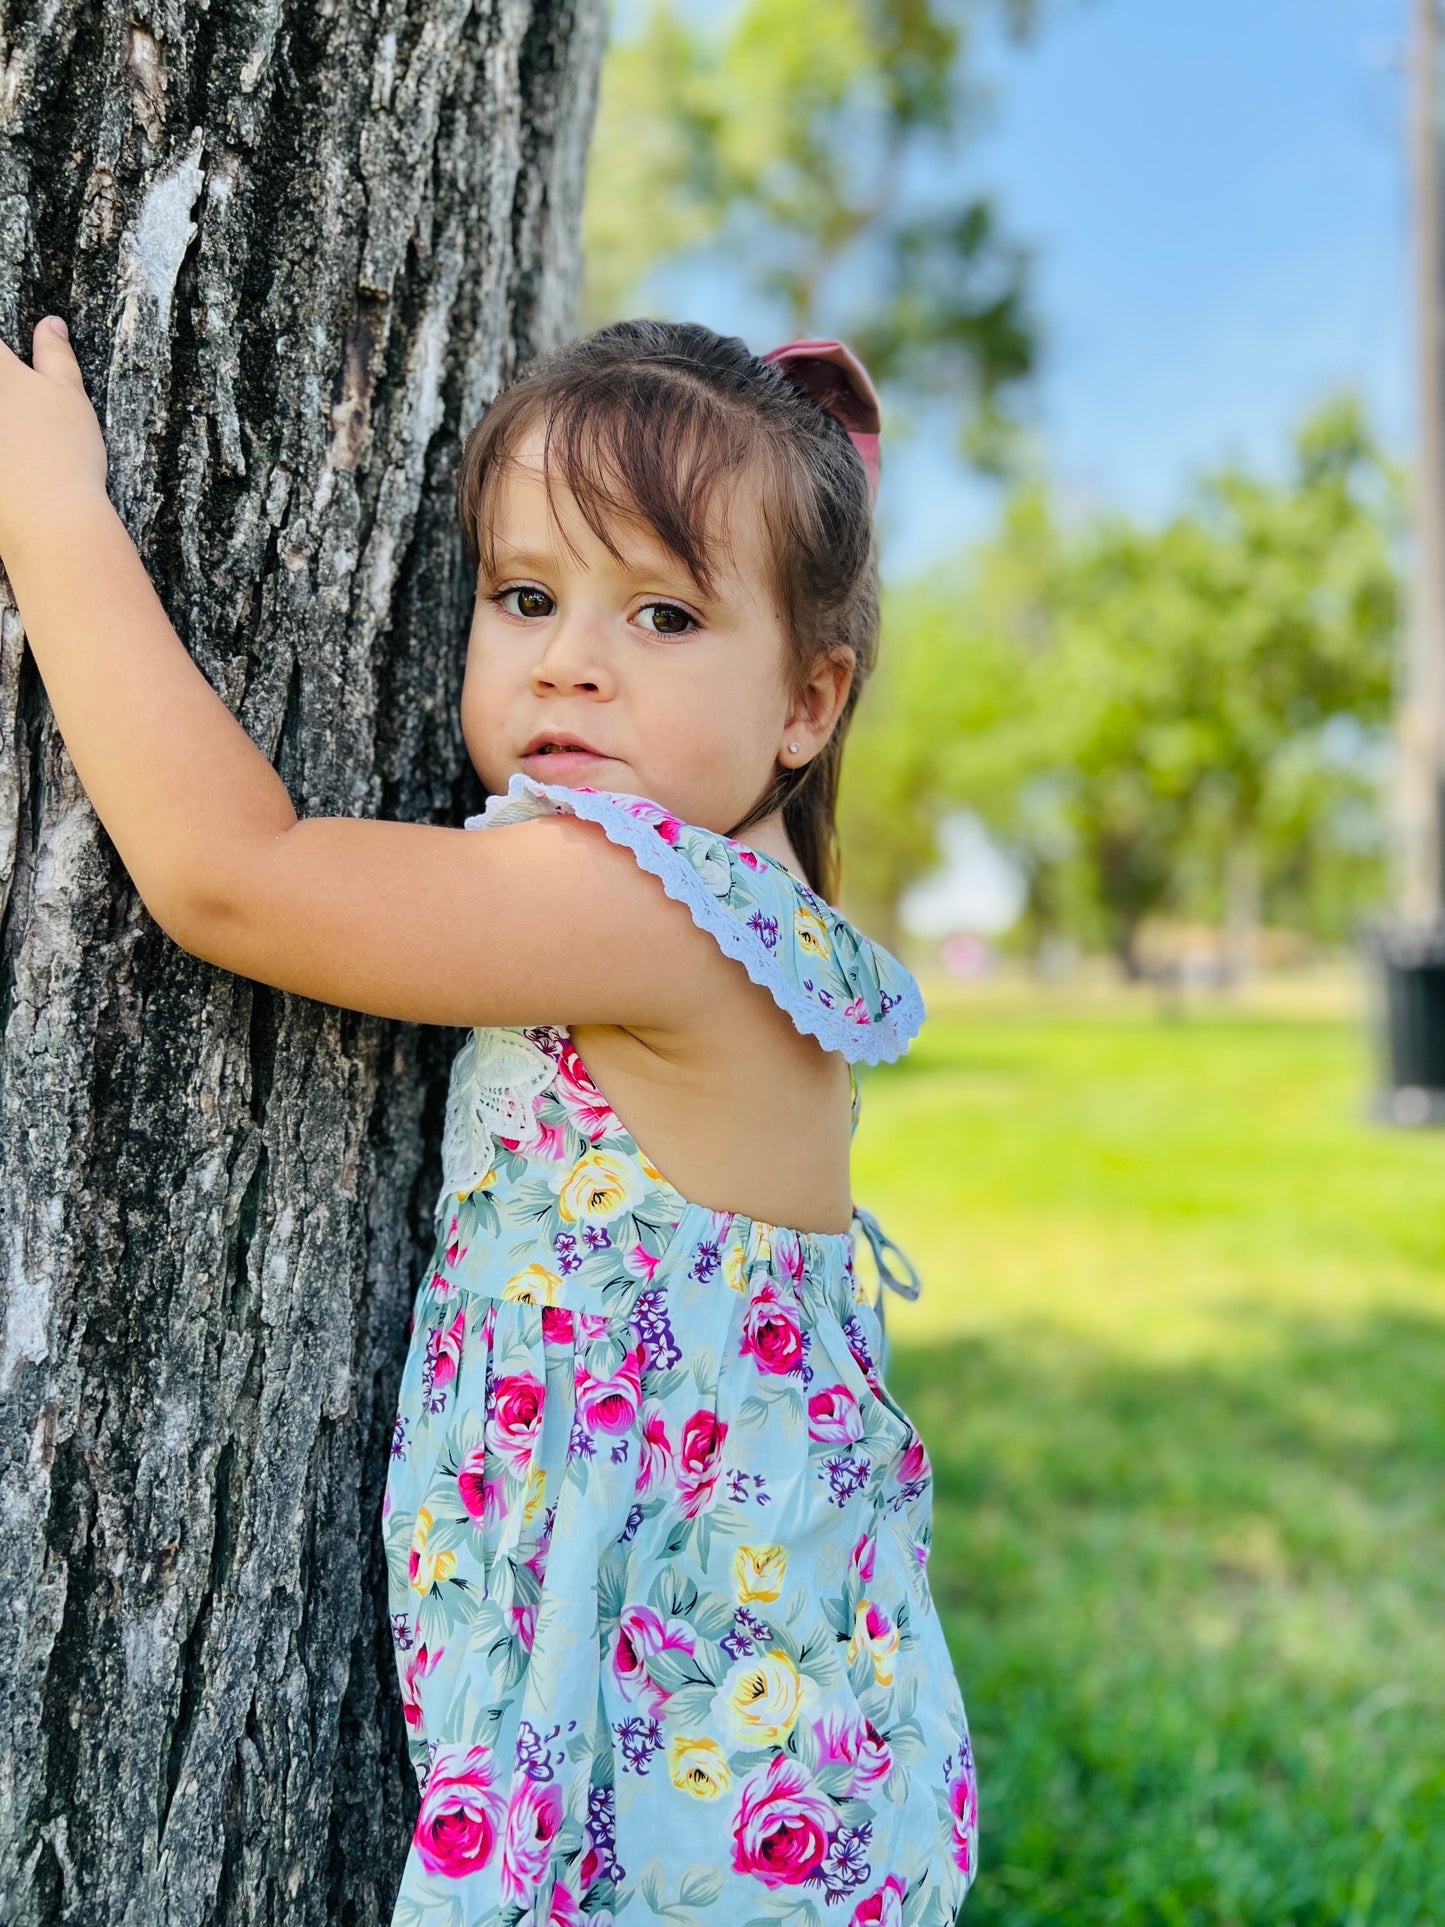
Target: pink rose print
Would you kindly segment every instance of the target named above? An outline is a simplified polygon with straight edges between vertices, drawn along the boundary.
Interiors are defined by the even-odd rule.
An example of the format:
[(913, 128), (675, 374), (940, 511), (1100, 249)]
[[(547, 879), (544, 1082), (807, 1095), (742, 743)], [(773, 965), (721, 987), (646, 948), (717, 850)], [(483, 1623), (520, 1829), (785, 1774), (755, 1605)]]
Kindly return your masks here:
[(454, 1268), (469, 1247), (461, 1246), (459, 1238), (459, 1219), (454, 1214), (449, 1227), (449, 1240), (446, 1250), (446, 1260), (448, 1267)]
[(595, 1379), (585, 1365), (578, 1363), (575, 1380), (577, 1416), (585, 1431), (619, 1435), (629, 1430), (637, 1414), (641, 1398), (641, 1351), (635, 1347), (628, 1351), (616, 1371), (608, 1377)]
[(541, 1320), (544, 1343), (564, 1344), (573, 1342), (574, 1330), (573, 1314), (568, 1308), (543, 1306)]
[(872, 1537), (866, 1534), (859, 1539), (853, 1551), (851, 1561), (854, 1571), (864, 1583), (870, 1582), (874, 1575), (874, 1564), (875, 1546)]
[(811, 1395), (808, 1402), (808, 1430), (811, 1439), (836, 1444), (852, 1444), (863, 1438), (864, 1429), (861, 1411), (852, 1393), (844, 1385), (838, 1384)]
[(459, 1758), (456, 1749), (440, 1749), (432, 1766), (415, 1828), (414, 1843), (423, 1866), (429, 1874), (460, 1879), (486, 1866), (492, 1857), (503, 1812), (503, 1798), (495, 1788), (491, 1750), (479, 1744)]
[(641, 1243), (637, 1243), (624, 1256), (624, 1267), (630, 1275), (642, 1278), (650, 1284), (660, 1261), (661, 1253), (651, 1255)]
[(656, 1612), (644, 1606), (625, 1608), (620, 1615), (612, 1662), (614, 1674), (625, 1696), (630, 1700), (646, 1697), (655, 1711), (671, 1696), (653, 1681), (647, 1669), (647, 1662), (658, 1654), (668, 1651), (693, 1652), (695, 1640), (691, 1629), (684, 1620), (672, 1619), (664, 1623)]
[(854, 1770), (852, 1779), (844, 1790), (844, 1797), (864, 1798), (884, 1783), (893, 1770), (893, 1757), (887, 1742), (856, 1706), (831, 1709), (815, 1722), (814, 1729), (819, 1744), (821, 1764), (849, 1764)]
[(740, 862), (749, 869), (760, 873), (765, 867), (764, 860), (753, 850), (727, 838), (730, 847)]
[(463, 1458), (457, 1474), (458, 1493), (465, 1510), (475, 1524), (493, 1523), (501, 1517), (504, 1507), (504, 1480), (500, 1477), (487, 1478), (486, 1469), (486, 1448), (482, 1443), (469, 1448)]
[(972, 1873), (974, 1848), (978, 1825), (976, 1783), (972, 1770), (965, 1765), (949, 1785), (949, 1801), (953, 1819), (952, 1851), (956, 1865), (966, 1873)]
[(800, 1368), (802, 1355), (801, 1330), (796, 1306), (782, 1299), (773, 1280), (768, 1278), (749, 1302), (743, 1320), (743, 1336), (739, 1349), (741, 1355), (753, 1357), (761, 1374), (788, 1375)]
[(525, 1651), (530, 1653), (534, 1644), (538, 1608), (535, 1603), (521, 1604), (514, 1604), (509, 1608), (514, 1633)]
[(500, 1882), (503, 1899), (513, 1902), (525, 1901), (536, 1891), (548, 1867), (552, 1844), (562, 1824), (562, 1800), (560, 1788), (523, 1778), (513, 1788), (507, 1809)]
[(445, 1649), (439, 1648), (430, 1654), (426, 1645), (422, 1644), (406, 1663), (402, 1680), (402, 1692), (404, 1715), (408, 1727), (419, 1730), (423, 1721), (423, 1711), (419, 1695), (421, 1681), (435, 1669)]
[(640, 1497), (668, 1479), (672, 1469), (673, 1449), (667, 1433), (663, 1406), (649, 1400), (642, 1408), (642, 1421), (639, 1452), (639, 1467), (636, 1491)]
[(641, 821), (651, 823), (663, 840), (674, 845), (678, 840), (681, 825), (679, 819), (665, 811), (658, 805), (646, 799), (637, 799), (625, 805), (628, 814)]
[(859, 996), (846, 1005), (844, 1014), (847, 1019), (859, 1025), (868, 1025), (872, 1020), (863, 996)]
[(837, 1812), (800, 1763), (778, 1752), (763, 1772), (755, 1773), (744, 1785), (734, 1828), (733, 1870), (754, 1876), (770, 1888), (801, 1883), (818, 1870), (837, 1822)]
[(712, 1503), (721, 1470), (722, 1450), (728, 1427), (714, 1412), (699, 1409), (689, 1418), (684, 1426), (676, 1457), (676, 1477), (679, 1496), (679, 1509), (686, 1518), (693, 1518)]
[(457, 1313), (450, 1326), (444, 1330), (439, 1329), (435, 1335), (435, 1359), (433, 1383), (439, 1389), (449, 1385), (456, 1376), (464, 1338), (466, 1313), (463, 1307)]
[(524, 1473), (529, 1466), (541, 1429), (545, 1396), (545, 1386), (531, 1372), (500, 1375), (494, 1383), (493, 1407), (485, 1428), (486, 1443), (517, 1473)]
[(558, 1882), (554, 1888), (550, 1908), (546, 1920), (546, 1927), (586, 1927), (586, 1919), (575, 1896), (565, 1884)]
[(932, 1472), (929, 1458), (920, 1435), (915, 1430), (898, 1466), (898, 1477), (901, 1483), (909, 1485), (925, 1482)]
[(796, 1287), (801, 1283), (805, 1268), (805, 1256), (802, 1243), (796, 1232), (780, 1227), (774, 1235), (772, 1250), (772, 1261), (779, 1273)]
[(889, 1875), (881, 1889), (861, 1902), (855, 1910), (849, 1927), (902, 1927), (903, 1916), (902, 1909), (906, 1888), (897, 1875)]
[(594, 1085), (583, 1061), (570, 1042), (563, 1050), (554, 1089), (561, 1100), (569, 1118), (590, 1141), (595, 1142), (609, 1134), (618, 1135), (623, 1131), (620, 1121)]

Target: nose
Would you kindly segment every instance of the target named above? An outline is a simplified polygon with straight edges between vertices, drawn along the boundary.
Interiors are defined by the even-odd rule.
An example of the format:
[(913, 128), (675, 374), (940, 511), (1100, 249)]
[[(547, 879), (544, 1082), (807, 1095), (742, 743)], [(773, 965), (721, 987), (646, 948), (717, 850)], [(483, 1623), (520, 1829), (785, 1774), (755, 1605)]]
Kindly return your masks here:
[(589, 621), (582, 613), (573, 611), (550, 626), (544, 645), (532, 668), (532, 686), (537, 692), (563, 690), (605, 695), (612, 693), (612, 675), (608, 664), (605, 646), (597, 624)]

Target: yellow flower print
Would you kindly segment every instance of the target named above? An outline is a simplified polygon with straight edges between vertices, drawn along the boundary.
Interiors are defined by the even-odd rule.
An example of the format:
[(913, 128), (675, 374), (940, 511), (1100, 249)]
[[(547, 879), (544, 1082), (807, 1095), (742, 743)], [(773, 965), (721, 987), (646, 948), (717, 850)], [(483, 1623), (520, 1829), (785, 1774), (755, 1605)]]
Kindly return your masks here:
[(673, 1785), (697, 1798), (711, 1800), (728, 1791), (731, 1784), (731, 1771), (720, 1745), (711, 1738), (676, 1735), (668, 1747), (668, 1759)]
[(557, 1305), (562, 1286), (561, 1276), (539, 1263), (532, 1263), (506, 1281), (502, 1294), (504, 1300), (548, 1307)]
[(456, 1554), (452, 1549), (429, 1555), (426, 1551), (426, 1544), (433, 1522), (433, 1516), (428, 1508), (423, 1507), (418, 1510), (409, 1556), (410, 1587), (422, 1594), (430, 1592), (434, 1585), (443, 1583), (451, 1577), (456, 1565)]
[(745, 1243), (741, 1239), (731, 1238), (725, 1247), (722, 1256), (722, 1272), (728, 1288), (740, 1293), (747, 1290), (747, 1252)]
[(800, 947), (805, 953), (826, 959), (830, 954), (830, 946), (826, 927), (821, 918), (805, 906), (799, 904), (794, 913), (794, 931)]
[(545, 1494), (546, 1474), (544, 1466), (533, 1464), (529, 1471), (523, 1497), (523, 1523), (532, 1524), (542, 1506)]
[(805, 1704), (813, 1697), (813, 1681), (804, 1678), (786, 1652), (774, 1649), (762, 1654), (744, 1657), (733, 1665), (713, 1701), (713, 1715), (738, 1747), (781, 1746), (792, 1731)]
[(458, 1203), (462, 1203), (476, 1192), (486, 1190), (495, 1185), (497, 1176), (495, 1165), (473, 1185), (454, 1193)]
[(862, 1652), (867, 1651), (871, 1659), (875, 1682), (882, 1687), (892, 1686), (894, 1676), (893, 1662), (901, 1644), (899, 1631), (887, 1614), (864, 1597), (856, 1608), (854, 1630), (847, 1648), (847, 1656), (850, 1667)]
[(787, 1563), (787, 1553), (780, 1545), (740, 1546), (731, 1567), (736, 1598), (740, 1605), (751, 1601), (772, 1602), (778, 1599), (783, 1589)]
[(602, 1149), (594, 1149), (582, 1156), (561, 1184), (559, 1198), (560, 1215), (568, 1222), (609, 1220), (639, 1201), (645, 1188), (637, 1164), (627, 1156)]
[(639, 1150), (638, 1161), (645, 1176), (653, 1182), (667, 1182), (662, 1172), (658, 1170), (645, 1153)]

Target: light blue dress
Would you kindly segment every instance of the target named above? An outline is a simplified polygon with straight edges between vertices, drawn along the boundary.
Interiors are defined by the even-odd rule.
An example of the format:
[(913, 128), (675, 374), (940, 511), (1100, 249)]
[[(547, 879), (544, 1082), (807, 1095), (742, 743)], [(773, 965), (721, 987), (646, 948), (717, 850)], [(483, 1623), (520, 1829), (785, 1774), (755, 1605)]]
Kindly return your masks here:
[[(854, 1274), (855, 1233), (809, 1234), (693, 1203), (670, 1184), (608, 1106), (563, 1027), (476, 1029), (458, 1052), (449, 1089), (435, 1258), (417, 1294), (383, 1511), (393, 1633), (420, 1807), (392, 1927), (611, 1927), (743, 1927), (777, 1920), (809, 1927), (947, 1927), (974, 1876), (977, 1796), (964, 1707), (927, 1582), (933, 1488), (924, 1444), (880, 1377), (881, 1320)], [(469, 829), (565, 811), (601, 826), (804, 1031), (855, 1063), (896, 1059), (922, 1023), (922, 998), (909, 972), (773, 859), (632, 795), (551, 785), (517, 775)], [(886, 1276), (890, 1243), (858, 1213)]]

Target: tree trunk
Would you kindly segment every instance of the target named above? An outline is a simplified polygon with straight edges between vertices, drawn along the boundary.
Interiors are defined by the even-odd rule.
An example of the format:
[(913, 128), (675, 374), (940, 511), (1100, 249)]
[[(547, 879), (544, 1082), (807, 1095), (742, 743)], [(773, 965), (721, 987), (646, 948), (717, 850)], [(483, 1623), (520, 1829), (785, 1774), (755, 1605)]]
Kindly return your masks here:
[[(385, 1022), (261, 987), (191, 959), (149, 920), (75, 779), (0, 577), (0, 1185), (5, 1727), (0, 1759), (0, 1918), (21, 1923), (366, 1922), (387, 1920), (415, 1807), (387, 1621), (379, 1504), (413, 1291), (429, 1252), (445, 1070), (458, 1033)], [(453, 822), (481, 803), (456, 716), (471, 590), (451, 503), (458, 442), (518, 361), (566, 336), (578, 281), (578, 210), (605, 29), (604, 0), (316, 0), (0, 1), (0, 335), (25, 354), (39, 313), (65, 314), (110, 448), (111, 493), (195, 659), (285, 779), (298, 812)]]

